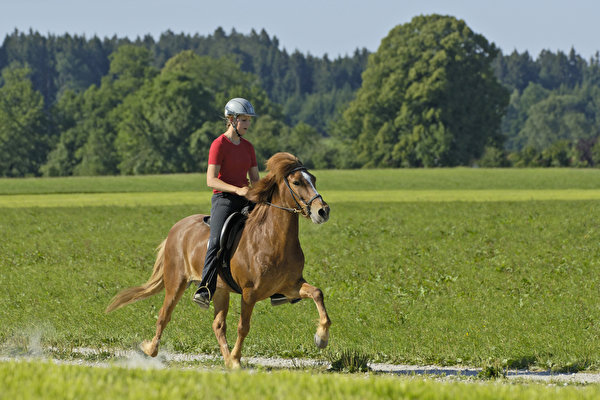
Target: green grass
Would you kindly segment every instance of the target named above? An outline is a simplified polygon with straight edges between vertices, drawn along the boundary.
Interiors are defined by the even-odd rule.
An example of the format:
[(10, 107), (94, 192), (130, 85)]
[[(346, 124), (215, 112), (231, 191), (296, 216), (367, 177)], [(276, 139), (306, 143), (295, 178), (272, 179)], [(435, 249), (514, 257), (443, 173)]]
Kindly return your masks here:
[[(528, 190), (488, 189), (478, 190), (382, 190), (360, 191), (334, 190), (320, 191), (329, 203), (400, 202), (480, 202), (552, 200), (600, 200), (600, 190), (588, 189), (570, 189), (566, 190), (550, 189)], [(124, 206), (128, 207), (147, 206), (204, 205), (210, 203), (210, 192), (187, 191), (182, 192), (78, 193), (67, 194), (63, 193), (28, 195), (8, 195), (0, 196), (0, 208), (13, 208), (36, 207), (48, 208), (67, 207)]]
[[(573, 371), (600, 368), (600, 308), (597, 302), (600, 260), (599, 200), (595, 195), (599, 176), (597, 170), (455, 170), (317, 171), (318, 187), (332, 207), (331, 221), (319, 227), (303, 221), (299, 230), (307, 262), (304, 276), (323, 290), (332, 321), (330, 349), (318, 351), (312, 342), (317, 319), (316, 309), (311, 301), (274, 308), (264, 301), (256, 306), (243, 354), (326, 358), (349, 351), (374, 361), (486, 366), (492, 359), (493, 365)], [(80, 186), (99, 189), (99, 195), (87, 195), (91, 202), (71, 203), (64, 199), (48, 208), (42, 193), (68, 193), (63, 180), (0, 180), (0, 193), (14, 193), (0, 198), (0, 351), (25, 352), (34, 337), (43, 345), (65, 350), (80, 346), (99, 348), (135, 348), (142, 340), (152, 338), (162, 294), (107, 315), (102, 312), (116, 291), (143, 283), (149, 277), (154, 260), (154, 250), (176, 221), (192, 213), (207, 212), (210, 194), (205, 190), (186, 198), (168, 190), (157, 201), (158, 186), (181, 190), (180, 183), (199, 180), (198, 175), (168, 177), (77, 178)], [(190, 300), (191, 289), (178, 305), (160, 347), (171, 351), (218, 354), (218, 347), (211, 328), (211, 312), (201, 312)], [(239, 305), (239, 296), (233, 296), (228, 335), (231, 344), (235, 339)], [(32, 195), (23, 197), (17, 208), (1, 202), (18, 194), (18, 185), (28, 185)], [(138, 193), (119, 193), (121, 185), (129, 179), (139, 179)], [(358, 176), (372, 191), (346, 186)], [(372, 183), (383, 178), (382, 187)]]
[(174, 174), (170, 175), (117, 176), (85, 177), (26, 178), (19, 179), (15, 178), (6, 178), (0, 179), (0, 195), (16, 194), (76, 193), (137, 192), (163, 192), (201, 190), (206, 188), (206, 181), (205, 174)]
[[(600, 169), (481, 169), (456, 168), (452, 169), (354, 170), (334, 170), (312, 171), (318, 178), (319, 189), (323, 191), (336, 190), (354, 191), (439, 190), (466, 190), (499, 189), (509, 190), (600, 189)], [(90, 178), (84, 177), (31, 178), (19, 179), (0, 179), (0, 195), (66, 193), (149, 192), (173, 192), (206, 191), (205, 174), (175, 174), (165, 175), (99, 177)]]
[(600, 169), (484, 169), (462, 168), (445, 168), (440, 169), (407, 169), (320, 171), (315, 172), (318, 178), (318, 185), (321, 190), (348, 190), (361, 191), (384, 190), (470, 190), (493, 189), (511, 190), (594, 189), (600, 189)]
[(213, 398), (220, 399), (240, 398), (241, 393), (244, 399), (299, 399), (303, 400), (320, 399), (359, 399), (363, 400), (378, 399), (493, 399), (498, 400), (521, 399), (596, 399), (600, 394), (600, 386), (573, 387), (563, 387), (534, 384), (524, 385), (504, 385), (493, 382), (476, 384), (465, 382), (439, 382), (428, 380), (372, 375), (315, 374), (286, 371), (269, 372), (253, 371), (229, 372), (167, 369), (151, 370), (114, 368), (94, 368), (72, 365), (57, 365), (46, 362), (0, 362), (0, 384), (3, 398), (34, 399), (163, 399)]

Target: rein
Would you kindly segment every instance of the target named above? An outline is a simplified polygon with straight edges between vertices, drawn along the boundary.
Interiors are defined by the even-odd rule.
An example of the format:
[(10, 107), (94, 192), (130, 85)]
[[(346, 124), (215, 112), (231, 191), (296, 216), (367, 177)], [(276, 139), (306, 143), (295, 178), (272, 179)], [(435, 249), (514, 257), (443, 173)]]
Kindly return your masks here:
[(266, 202), (267, 205), (280, 209), (296, 214), (303, 213), (303, 210), (301, 209), (292, 208), (280, 206), (277, 205), (269, 202)]
[[(308, 202), (301, 198), (292, 188), (289, 183), (288, 178), (291, 174), (297, 171), (303, 171), (307, 172), (306, 168), (302, 166), (295, 168), (288, 173), (284, 180), (298, 208), (285, 207), (274, 204), (270, 202), (266, 202), (267, 205), (287, 211), (296, 214), (302, 213), (304, 215), (310, 217), (311, 213), (310, 206), (315, 199), (320, 198), (322, 199), (322, 197), (316, 190), (313, 185), (313, 188), (316, 194), (311, 198)], [(299, 199), (306, 207), (306, 209), (302, 207), (298, 200)]]

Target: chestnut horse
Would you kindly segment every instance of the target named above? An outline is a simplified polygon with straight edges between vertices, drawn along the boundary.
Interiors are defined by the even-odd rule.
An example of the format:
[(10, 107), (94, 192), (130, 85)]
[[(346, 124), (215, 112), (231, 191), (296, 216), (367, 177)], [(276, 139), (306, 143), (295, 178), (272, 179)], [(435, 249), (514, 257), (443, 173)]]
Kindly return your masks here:
[[(277, 153), (267, 161), (268, 174), (252, 187), (246, 197), (257, 204), (250, 214), (230, 262), (230, 272), (237, 285), (242, 289), (240, 318), (236, 343), (231, 353), (226, 338), (226, 319), (232, 290), (219, 275), (216, 291), (213, 296), (214, 318), (212, 326), (221, 350), (226, 366), (239, 369), (243, 341), (249, 332), (251, 315), (256, 302), (269, 298), (272, 294), (283, 294), (288, 299), (313, 298), (319, 314), (319, 323), (315, 336), (315, 344), (322, 349), (328, 344), (330, 320), (325, 308), (322, 291), (303, 280), (304, 255), (299, 240), (299, 213), (318, 225), (329, 220), (330, 208), (315, 188), (315, 179), (296, 157), (288, 153)], [(203, 222), (205, 214), (186, 217), (175, 224), (159, 247), (152, 275), (144, 285), (123, 290), (115, 296), (105, 311), (108, 312), (155, 294), (165, 288), (165, 298), (156, 323), (156, 333), (153, 339), (142, 343), (140, 348), (148, 355), (154, 357), (158, 352), (159, 341), (177, 303), (191, 283), (200, 281), (209, 237), (209, 226)]]

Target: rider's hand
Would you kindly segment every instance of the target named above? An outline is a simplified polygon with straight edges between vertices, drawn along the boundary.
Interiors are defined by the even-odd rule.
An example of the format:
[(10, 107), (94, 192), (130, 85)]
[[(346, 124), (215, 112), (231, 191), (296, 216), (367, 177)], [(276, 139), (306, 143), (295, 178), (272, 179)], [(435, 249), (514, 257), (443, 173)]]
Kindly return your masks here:
[(249, 190), (249, 189), (246, 185), (245, 187), (241, 187), (236, 190), (236, 194), (239, 196), (244, 197), (246, 196)]

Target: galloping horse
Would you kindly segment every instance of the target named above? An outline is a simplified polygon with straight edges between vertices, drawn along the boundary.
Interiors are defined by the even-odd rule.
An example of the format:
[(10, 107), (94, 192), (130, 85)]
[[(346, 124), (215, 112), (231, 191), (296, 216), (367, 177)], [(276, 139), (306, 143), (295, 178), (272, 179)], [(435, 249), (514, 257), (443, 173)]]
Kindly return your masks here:
[[(319, 324), (315, 336), (315, 343), (320, 349), (327, 346), (331, 321), (326, 311), (321, 290), (309, 284), (303, 279), (304, 255), (299, 242), (299, 213), (318, 225), (329, 220), (330, 208), (317, 191), (315, 185), (316, 178), (310, 174), (296, 157), (288, 153), (277, 153), (267, 161), (268, 174), (253, 186), (246, 197), (257, 204), (250, 214), (230, 262), (231, 275), (241, 290), (241, 312), (236, 343), (231, 353), (226, 338), (226, 320), (232, 288), (219, 276), (216, 290), (213, 297), (214, 319), (212, 326), (226, 364), (229, 368), (239, 368), (243, 342), (249, 331), (251, 315), (256, 302), (266, 299), (275, 294), (283, 294), (288, 299), (313, 298), (319, 314)], [(152, 341), (144, 341), (140, 347), (148, 355), (154, 357), (158, 352), (159, 341), (175, 307), (191, 282), (200, 282), (209, 235), (209, 226), (203, 222), (206, 215), (197, 214), (187, 217), (176, 223), (158, 249), (157, 257), (151, 277), (144, 285), (123, 290), (115, 296), (105, 311), (108, 312), (155, 294), (165, 288), (165, 298), (156, 325), (156, 333)]]

